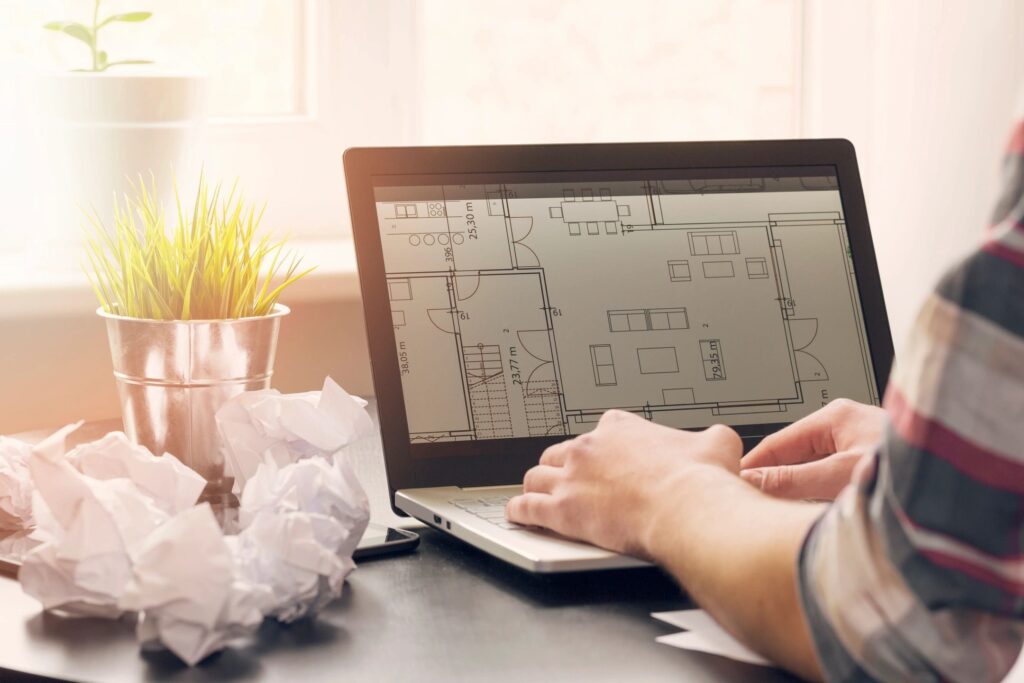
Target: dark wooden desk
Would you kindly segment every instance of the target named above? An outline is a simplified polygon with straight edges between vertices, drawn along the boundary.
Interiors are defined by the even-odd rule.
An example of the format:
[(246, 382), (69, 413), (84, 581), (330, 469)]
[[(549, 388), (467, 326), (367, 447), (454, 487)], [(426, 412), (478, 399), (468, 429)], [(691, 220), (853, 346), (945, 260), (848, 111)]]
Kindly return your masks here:
[(0, 578), (0, 681), (55, 680), (113, 683), (141, 681), (374, 681), (622, 681), (793, 681), (781, 672), (656, 644), (654, 637), (677, 630), (649, 618), (650, 611), (684, 608), (687, 604), (672, 581), (655, 568), (542, 578), (526, 574), (436, 531), (424, 528), (420, 550), (411, 554), (365, 561), (351, 576), (343, 597), (324, 611), (317, 620), (282, 626), (267, 620), (255, 640), (216, 654), (191, 670), (167, 652), (141, 653), (130, 623), (90, 619), (67, 619), (42, 612), (13, 579)]
[[(130, 622), (65, 618), (41, 612), (38, 603), (23, 594), (17, 581), (0, 576), (0, 682), (51, 680), (102, 683), (146, 681), (284, 681), (291, 683), (350, 681), (470, 681), (474, 683), (512, 681), (665, 681), (695, 683), (706, 681), (771, 682), (796, 680), (781, 672), (657, 644), (654, 637), (679, 630), (650, 618), (649, 612), (691, 607), (674, 583), (656, 568), (545, 577), (525, 573), (439, 532), (423, 526), (421, 546), (415, 553), (364, 561), (350, 577), (343, 596), (314, 620), (283, 626), (267, 620), (255, 639), (214, 655), (192, 669), (166, 651), (141, 653)], [(382, 523), (414, 522), (394, 517), (388, 508), (380, 442), (370, 439), (350, 451), (356, 471), (369, 495), (374, 519)], [(72, 443), (93, 439), (120, 425), (116, 420), (89, 424), (72, 438)], [(20, 437), (35, 441), (47, 434), (39, 431)]]

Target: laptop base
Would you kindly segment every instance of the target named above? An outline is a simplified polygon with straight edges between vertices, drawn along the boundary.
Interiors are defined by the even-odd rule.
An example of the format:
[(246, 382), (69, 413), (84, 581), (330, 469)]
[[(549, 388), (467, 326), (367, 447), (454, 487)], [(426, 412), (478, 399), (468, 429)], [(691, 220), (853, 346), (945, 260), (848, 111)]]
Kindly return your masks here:
[(446, 487), (407, 489), (396, 491), (395, 503), (399, 509), (431, 526), (462, 540), (495, 557), (527, 571), (537, 573), (555, 573), (651, 566), (647, 562), (563, 537), (548, 531), (511, 525), (504, 518), (504, 499), (521, 493), (521, 486), (509, 486), (462, 488), (452, 486)]

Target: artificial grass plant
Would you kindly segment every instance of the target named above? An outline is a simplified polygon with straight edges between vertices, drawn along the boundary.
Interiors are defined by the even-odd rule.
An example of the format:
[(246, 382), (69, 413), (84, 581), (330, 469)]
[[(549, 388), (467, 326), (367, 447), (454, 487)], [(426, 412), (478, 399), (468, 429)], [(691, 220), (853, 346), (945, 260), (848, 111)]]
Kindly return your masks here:
[(202, 320), (246, 318), (269, 314), (285, 288), (313, 270), (299, 271), (300, 259), (284, 251), (284, 241), (271, 241), (269, 235), (258, 236), (257, 230), (263, 211), (245, 202), (234, 185), (225, 197), (219, 184), (211, 190), (201, 177), (191, 212), (186, 212), (177, 196), (177, 223), (170, 229), (166, 226), (164, 211), (153, 188), (141, 181), (131, 186), (134, 192), (115, 204), (113, 224), (108, 230), (94, 214), (86, 252), (90, 267), (85, 270), (105, 312), (131, 318), (166, 320)]

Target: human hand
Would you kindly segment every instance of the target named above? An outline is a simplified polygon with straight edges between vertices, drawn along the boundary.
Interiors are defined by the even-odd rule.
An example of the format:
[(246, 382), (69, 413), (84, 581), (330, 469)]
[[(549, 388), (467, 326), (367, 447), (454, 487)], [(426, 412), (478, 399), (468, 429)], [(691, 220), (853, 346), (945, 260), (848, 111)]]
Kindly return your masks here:
[(524, 493), (509, 501), (506, 512), (508, 519), (521, 524), (545, 527), (563, 535), (587, 541), (614, 551), (645, 557), (650, 557), (649, 536), (655, 518), (665, 507), (678, 508), (680, 492), (678, 481), (696, 468), (724, 469), (734, 474), (738, 472), (742, 446), (739, 436), (730, 428), (718, 424), (701, 432), (687, 432), (655, 424), (628, 412), (613, 410), (605, 413), (594, 430), (545, 449), (538, 465), (529, 470), (524, 477)]
[(814, 413), (765, 438), (742, 459), (740, 475), (747, 481), (765, 492), (778, 497), (797, 499), (832, 500), (850, 481), (854, 469), (864, 456), (872, 454), (880, 441), (886, 421), (886, 410), (845, 399), (837, 399)]

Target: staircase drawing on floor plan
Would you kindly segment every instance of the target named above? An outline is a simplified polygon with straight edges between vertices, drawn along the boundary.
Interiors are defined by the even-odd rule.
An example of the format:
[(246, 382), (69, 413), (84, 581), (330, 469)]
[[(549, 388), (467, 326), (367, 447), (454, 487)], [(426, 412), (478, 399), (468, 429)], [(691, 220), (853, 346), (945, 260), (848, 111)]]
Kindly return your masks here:
[(591, 429), (606, 409), (621, 408), (675, 427), (695, 427), (714, 421), (749, 424), (793, 420), (840, 396), (877, 403), (841, 203), (835, 178), (665, 179), (582, 183), (534, 183), (397, 187), (378, 191), (377, 208), (411, 441), (420, 443), (578, 434)]
[(475, 435), (479, 439), (501, 438), (513, 436), (513, 432), (500, 346), (479, 344), (471, 347), (463, 347), (464, 366), (466, 370), (467, 387)]

